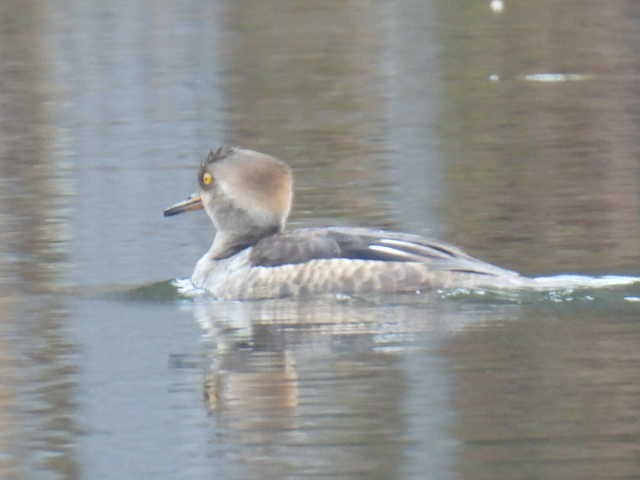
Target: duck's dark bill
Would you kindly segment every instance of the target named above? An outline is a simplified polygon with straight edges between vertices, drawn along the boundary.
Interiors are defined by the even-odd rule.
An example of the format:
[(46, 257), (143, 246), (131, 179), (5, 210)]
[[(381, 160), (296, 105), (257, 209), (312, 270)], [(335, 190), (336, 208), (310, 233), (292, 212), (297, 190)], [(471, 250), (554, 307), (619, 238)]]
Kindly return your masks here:
[(184, 212), (203, 209), (203, 205), (201, 199), (199, 195), (193, 195), (188, 199), (178, 203), (170, 207), (163, 212), (165, 216), (171, 216), (179, 214)]

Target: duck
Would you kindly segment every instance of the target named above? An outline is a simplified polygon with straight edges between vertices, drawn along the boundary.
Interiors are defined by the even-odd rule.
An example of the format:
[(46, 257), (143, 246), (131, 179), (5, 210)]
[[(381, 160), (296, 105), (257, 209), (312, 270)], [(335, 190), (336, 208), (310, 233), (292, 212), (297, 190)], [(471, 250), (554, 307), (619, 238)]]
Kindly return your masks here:
[(209, 152), (200, 165), (198, 176), (199, 192), (163, 211), (168, 218), (185, 212), (204, 209), (216, 231), (210, 248), (196, 263), (191, 279), (192, 285), (224, 300), (248, 300), (319, 295), (348, 295), (420, 293), (442, 289), (463, 288), (518, 288), (527, 285), (528, 278), (517, 273), (474, 258), (459, 248), (414, 234), (372, 228), (335, 226), (286, 229), (286, 223), (293, 204), (293, 176), (291, 168), (283, 161), (273, 156), (244, 148), (224, 146)]

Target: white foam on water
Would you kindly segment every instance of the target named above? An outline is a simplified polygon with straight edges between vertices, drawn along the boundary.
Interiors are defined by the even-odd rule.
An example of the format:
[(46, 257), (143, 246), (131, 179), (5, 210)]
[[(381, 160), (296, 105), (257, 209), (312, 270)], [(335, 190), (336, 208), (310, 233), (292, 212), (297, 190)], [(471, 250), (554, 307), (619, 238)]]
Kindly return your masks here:
[(528, 74), (523, 77), (526, 81), (548, 83), (568, 82), (573, 81), (581, 81), (589, 79), (589, 75), (570, 73), (536, 73), (534, 74)]
[[(453, 298), (471, 296), (492, 298), (496, 296), (503, 300), (519, 301), (523, 298), (519, 296), (529, 290), (548, 294), (547, 300), (557, 302), (570, 302), (577, 299), (593, 301), (594, 297), (589, 295), (575, 297), (571, 296), (576, 290), (585, 289), (601, 289), (634, 285), (640, 286), (640, 276), (608, 275), (594, 276), (571, 274), (556, 275), (530, 278), (531, 283), (522, 290), (500, 289), (494, 290), (458, 288), (437, 291), (441, 298)], [(195, 299), (205, 297), (212, 298), (206, 290), (195, 287), (189, 278), (176, 278), (170, 282), (176, 289), (178, 294), (182, 297)], [(349, 295), (338, 294), (334, 296), (337, 301), (348, 301), (354, 298)], [(631, 295), (623, 297), (626, 302), (640, 302), (640, 296)]]
[(176, 289), (179, 295), (186, 297), (193, 298), (199, 297), (207, 294), (207, 291), (203, 289), (195, 287), (189, 278), (179, 279), (181, 278), (175, 278), (171, 283)]
[(609, 275), (599, 276), (573, 275), (567, 274), (544, 277), (536, 277), (532, 279), (538, 289), (567, 289), (590, 288), (603, 288), (640, 284), (640, 277), (634, 276)]
[(492, 0), (490, 3), (490, 9), (495, 13), (500, 13), (504, 11), (504, 4), (503, 0)]

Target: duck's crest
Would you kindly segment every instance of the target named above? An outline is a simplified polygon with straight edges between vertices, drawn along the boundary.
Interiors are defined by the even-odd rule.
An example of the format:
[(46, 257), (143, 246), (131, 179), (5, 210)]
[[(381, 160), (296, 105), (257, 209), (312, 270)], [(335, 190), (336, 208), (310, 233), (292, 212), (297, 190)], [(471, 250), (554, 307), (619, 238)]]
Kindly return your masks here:
[(206, 158), (202, 161), (201, 166), (203, 168), (215, 162), (223, 159), (227, 157), (233, 153), (234, 147), (226, 146), (221, 146), (216, 150), (210, 150)]

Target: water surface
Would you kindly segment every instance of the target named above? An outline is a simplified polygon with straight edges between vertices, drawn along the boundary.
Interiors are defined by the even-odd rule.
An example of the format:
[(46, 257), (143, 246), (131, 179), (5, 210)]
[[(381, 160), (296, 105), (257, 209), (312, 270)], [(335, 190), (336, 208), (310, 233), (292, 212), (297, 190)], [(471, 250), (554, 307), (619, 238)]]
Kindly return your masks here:
[(639, 4), (631, 1), (505, 2), (502, 13), (491, 11), (488, 2), (318, 2), (192, 1), (176, 5), (152, 2), (9, 1), (0, 4), (0, 426), (0, 478), (425, 478), (632, 478), (640, 469), (640, 389), (636, 380), (640, 348), (640, 286), (560, 289), (529, 294), (453, 291), (411, 296), (227, 302), (179, 293), (172, 280), (186, 278), (212, 238), (212, 228), (203, 214), (162, 219), (162, 209), (192, 192), (199, 158), (220, 144), (235, 144), (271, 153), (291, 163), (296, 176), (296, 198), (291, 227), (331, 224), (375, 226), (436, 236), (488, 261), (535, 276), (564, 273), (640, 275), (640, 177)]

